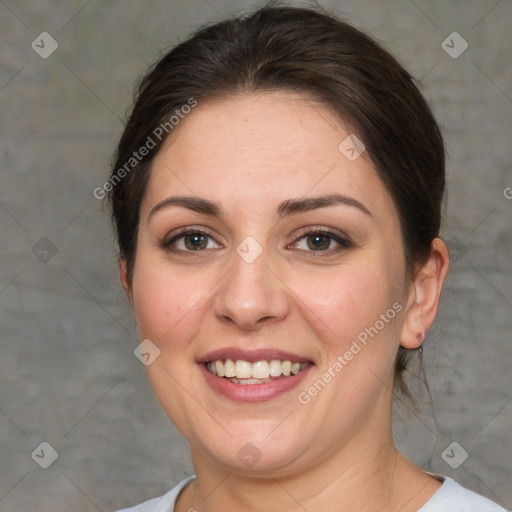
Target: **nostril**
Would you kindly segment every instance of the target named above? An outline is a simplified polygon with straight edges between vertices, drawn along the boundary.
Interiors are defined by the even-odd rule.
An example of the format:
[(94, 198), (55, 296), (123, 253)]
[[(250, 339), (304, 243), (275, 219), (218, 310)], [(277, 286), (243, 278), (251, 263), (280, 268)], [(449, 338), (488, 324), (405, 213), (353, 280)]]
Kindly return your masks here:
[(247, 275), (243, 270), (250, 266), (242, 261), (242, 267), (235, 272), (230, 273), (222, 282), (214, 299), (214, 312), (217, 318), (223, 322), (236, 325), (243, 330), (251, 330), (266, 325), (273, 320), (283, 320), (289, 312), (290, 306), (283, 289), (283, 284), (270, 276), (264, 278), (257, 273), (251, 272)]

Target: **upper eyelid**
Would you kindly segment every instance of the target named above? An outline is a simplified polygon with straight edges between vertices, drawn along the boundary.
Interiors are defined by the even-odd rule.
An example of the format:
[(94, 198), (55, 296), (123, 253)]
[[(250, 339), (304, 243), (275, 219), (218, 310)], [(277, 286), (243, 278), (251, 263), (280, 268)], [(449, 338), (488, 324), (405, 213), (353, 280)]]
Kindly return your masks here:
[[(343, 234), (336, 233), (325, 229), (321, 230), (313, 230), (307, 231), (301, 235), (295, 238), (293, 242), (287, 246), (297, 243), (308, 236), (316, 235), (325, 236), (336, 242), (339, 245), (344, 248), (348, 248), (353, 246), (352, 240), (347, 236)], [(326, 253), (336, 249), (331, 249), (324, 251), (318, 251), (319, 253), (322, 252)], [(309, 252), (317, 252), (315, 251), (306, 251)]]
[(170, 240), (193, 233), (198, 233), (209, 236), (214, 239), (214, 237), (207, 228), (191, 226), (187, 226), (182, 228), (179, 228), (171, 233), (167, 234), (164, 238), (164, 240), (170, 241)]
[[(329, 235), (338, 236), (341, 238), (349, 238), (347, 234), (342, 231), (334, 230), (331, 228), (311, 226), (307, 226), (298, 230), (302, 233), (295, 235), (298, 237), (303, 237), (309, 234), (314, 234), (319, 233)], [(167, 239), (172, 239), (176, 237), (181, 236), (192, 233), (199, 233), (207, 235), (215, 239), (214, 235), (209, 232), (207, 228), (191, 226), (187, 226), (182, 228), (178, 228), (177, 232), (170, 234), (165, 237)]]
[(344, 232), (340, 230), (332, 228), (317, 226), (310, 226), (303, 228), (303, 231), (299, 229), (300, 234), (296, 236), (301, 237), (305, 236), (309, 234), (314, 234), (318, 233), (333, 236), (337, 236), (341, 238), (349, 239), (349, 236)]
[[(185, 255), (185, 253), (198, 256), (206, 251), (217, 250), (223, 247), (221, 243), (220, 245), (212, 235), (202, 230), (196, 229), (188, 230), (190, 229), (184, 229), (183, 231), (176, 233), (171, 236), (165, 237), (157, 244), (160, 248), (166, 252), (175, 254), (176, 255), (180, 253)], [(217, 245), (221, 247), (209, 248), (205, 248), (201, 250), (197, 250), (183, 249), (176, 247), (177, 242), (192, 233), (198, 233), (209, 238)]]
[[(343, 242), (351, 245), (352, 243), (349, 237), (345, 233), (336, 231), (336, 232), (329, 228), (317, 226), (309, 226), (304, 228), (302, 232), (294, 237), (293, 241), (286, 245), (286, 248), (293, 244), (306, 237), (316, 234), (330, 237), (339, 244), (344, 245)], [(165, 247), (169, 247), (173, 242), (189, 234), (197, 233), (209, 237), (217, 244), (219, 244), (215, 237), (204, 228), (189, 226), (177, 229), (179, 231), (163, 239), (162, 244)], [(184, 252), (196, 252), (194, 251), (180, 250)], [(336, 240), (338, 238), (341, 240)]]
[(323, 227), (310, 226), (305, 229), (301, 234), (297, 235), (291, 243), (293, 244), (307, 236), (310, 236), (314, 234), (318, 234), (329, 237), (338, 243), (346, 246), (353, 245), (353, 239), (344, 232), (336, 229)]

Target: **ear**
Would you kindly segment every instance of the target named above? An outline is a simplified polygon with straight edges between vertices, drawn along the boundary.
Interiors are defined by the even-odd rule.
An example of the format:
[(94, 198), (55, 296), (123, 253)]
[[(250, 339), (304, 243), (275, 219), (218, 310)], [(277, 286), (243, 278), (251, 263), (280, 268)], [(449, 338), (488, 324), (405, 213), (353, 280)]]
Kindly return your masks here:
[(118, 269), (119, 273), (119, 277), (120, 281), (130, 303), (132, 310), (134, 309), (133, 300), (133, 295), (132, 286), (128, 275), (127, 268), (127, 264), (125, 259), (119, 259)]
[(420, 347), (425, 338), (426, 333), (434, 322), (439, 304), (441, 292), (449, 266), (449, 253), (445, 242), (439, 238), (435, 238), (432, 242), (430, 255), (427, 261), (417, 270), (413, 281), (410, 286), (408, 302), (404, 323), (401, 334), (400, 341), (401, 346), (410, 349), (416, 349)]

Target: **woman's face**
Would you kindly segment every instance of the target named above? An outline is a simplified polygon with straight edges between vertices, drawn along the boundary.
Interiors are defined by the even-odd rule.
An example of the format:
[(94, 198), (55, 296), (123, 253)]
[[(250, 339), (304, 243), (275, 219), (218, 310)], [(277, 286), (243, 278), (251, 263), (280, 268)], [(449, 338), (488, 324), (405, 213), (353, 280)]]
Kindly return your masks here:
[(393, 366), (408, 305), (408, 291), (399, 220), (395, 207), (366, 152), (347, 138), (350, 132), (334, 120), (327, 110), (297, 95), (285, 92), (247, 95), (197, 106), (157, 154), (141, 208), (136, 261), (129, 291), (141, 339), (150, 339), (161, 353), (146, 369), (161, 406), (191, 444), (192, 455), (240, 469), (293, 471), (343, 452), (348, 456), (389, 434), (389, 413), (393, 381)]

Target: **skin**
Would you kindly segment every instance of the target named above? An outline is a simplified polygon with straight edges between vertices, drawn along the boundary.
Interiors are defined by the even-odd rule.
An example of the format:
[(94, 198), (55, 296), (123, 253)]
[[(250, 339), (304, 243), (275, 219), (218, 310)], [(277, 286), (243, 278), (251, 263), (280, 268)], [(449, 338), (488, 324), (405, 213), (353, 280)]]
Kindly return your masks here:
[[(162, 353), (147, 369), (151, 385), (165, 412), (189, 442), (197, 481), (188, 485), (178, 498), (176, 511), (278, 510), (341, 510), (417, 511), (442, 484), (400, 456), (393, 445), (390, 424), (394, 360), (398, 347), (418, 348), (417, 333), (426, 333), (434, 321), (448, 264), (447, 248), (440, 239), (433, 240), (430, 259), (416, 271), (414, 280), (407, 280), (399, 220), (395, 205), (366, 153), (350, 162), (337, 148), (350, 132), (323, 107), (293, 93), (275, 92), (242, 95), (197, 106), (166, 142), (155, 158), (152, 173), (141, 207), (136, 259), (132, 281), (128, 280), (125, 262), (120, 263), (120, 277), (134, 310), (141, 340), (149, 337)], [(224, 347), (275, 348), (301, 355), (315, 364), (300, 386), (267, 402), (236, 403), (211, 390), (195, 361), (210, 351)], [(371, 326), (397, 302), (403, 308), (307, 405), (297, 401), (297, 393), (308, 389), (345, 352), (364, 329)], [(278, 218), (276, 208), (284, 201), (335, 193), (360, 201), (369, 213), (355, 206), (339, 204)], [(218, 204), (223, 209), (223, 218), (172, 205), (149, 214), (154, 207), (170, 196), (202, 197)], [(210, 235), (203, 250), (186, 252), (183, 238), (176, 241), (174, 252), (164, 245), (181, 227), (203, 228)], [(328, 229), (351, 241), (348, 247), (323, 238), (330, 250), (313, 250), (304, 234), (313, 229)], [(240, 257), (235, 248), (249, 235), (261, 246), (262, 254), (251, 264)], [(257, 447), (262, 458), (250, 469), (236, 454), (249, 441)]]

